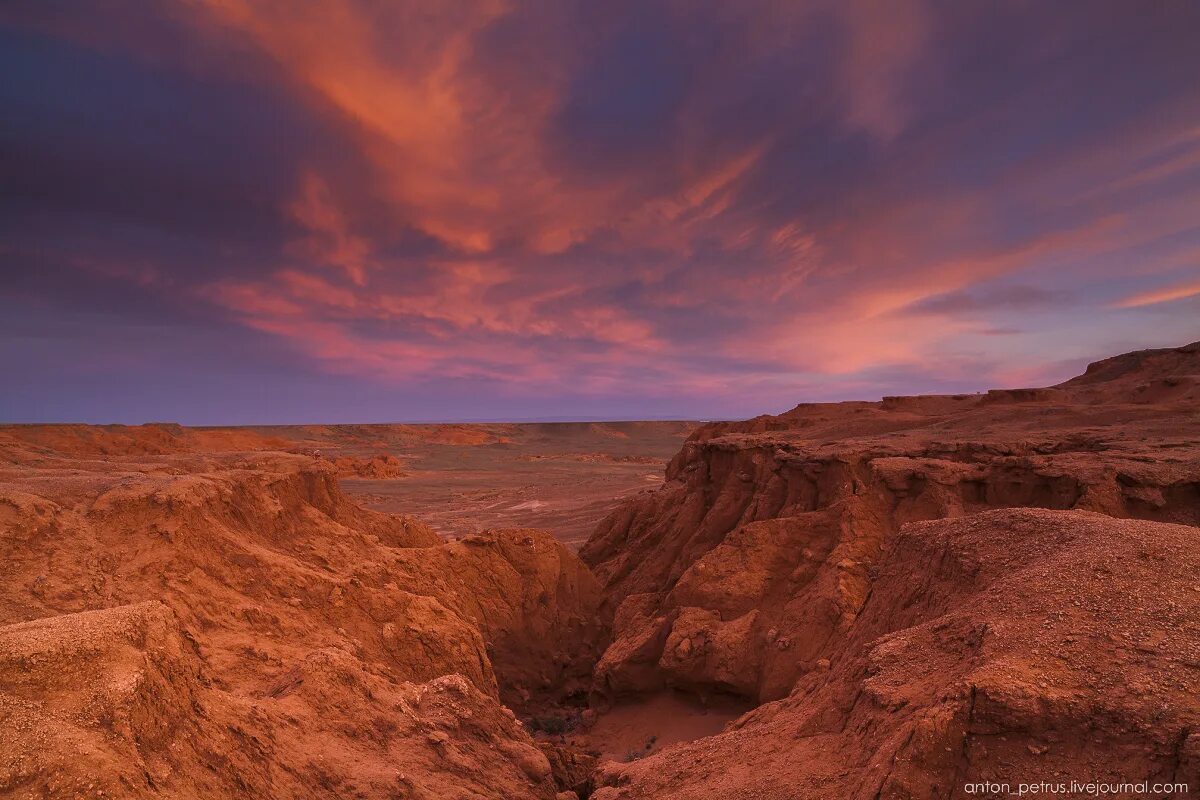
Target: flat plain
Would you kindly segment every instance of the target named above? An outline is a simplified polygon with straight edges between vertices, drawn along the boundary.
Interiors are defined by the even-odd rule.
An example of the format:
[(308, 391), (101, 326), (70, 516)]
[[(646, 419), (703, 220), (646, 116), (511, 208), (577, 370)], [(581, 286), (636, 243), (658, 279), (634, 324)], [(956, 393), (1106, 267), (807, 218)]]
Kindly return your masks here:
[[(637, 422), (522, 423), (428, 425), (372, 425), (263, 427), (253, 429), (266, 436), (288, 440), (290, 448), (317, 454), (330, 460), (344, 459), (342, 489), (363, 506), (378, 511), (414, 515), (447, 539), (494, 528), (525, 527), (547, 530), (573, 549), (578, 549), (598, 522), (630, 495), (661, 486), (665, 465), (699, 423), (680, 421), (641, 421)], [(390, 469), (371, 469), (389, 455)]]

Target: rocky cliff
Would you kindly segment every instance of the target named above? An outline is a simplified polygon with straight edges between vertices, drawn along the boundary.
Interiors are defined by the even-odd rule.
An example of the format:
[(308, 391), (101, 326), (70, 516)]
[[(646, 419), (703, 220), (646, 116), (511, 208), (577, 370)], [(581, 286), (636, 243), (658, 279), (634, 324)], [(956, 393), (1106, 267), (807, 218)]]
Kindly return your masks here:
[(639, 496), (603, 521), (580, 553), (604, 584), (614, 639), (597, 668), (594, 689), (599, 702), (671, 686), (700, 693), (729, 692), (759, 701), (786, 697), (798, 681), (828, 659), (829, 649), (854, 630), (891, 542), (905, 523), (966, 516), (989, 509), (1016, 507), (1094, 511), (1111, 516), (1200, 525), (1200, 344), (1182, 348), (1135, 353), (1093, 364), (1084, 375), (1056, 387), (947, 397), (886, 398), (883, 402), (805, 405), (779, 416), (708, 426), (697, 431), (668, 468), (664, 488)]
[[(1039, 785), (1038, 796), (1094, 797), (1099, 790), (1072, 789), (1071, 783), (1197, 785), (1200, 775), (1200, 584), (1200, 532), (1189, 526), (1117, 519), (1089, 512), (1008, 508), (955, 519), (907, 524), (889, 538), (854, 622), (825, 640), (818, 659), (781, 699), (762, 705), (716, 736), (681, 745), (630, 764), (607, 763), (593, 800), (694, 800), (717, 797), (781, 800), (998, 797), (1017, 796), (1022, 784)], [(1105, 789), (1104, 797), (1163, 797), (1182, 792), (1129, 787)]]
[(630, 764), (606, 764), (595, 798), (940, 798), (1005, 795), (994, 784), (1040, 781), (1060, 787), (1059, 796), (1083, 796), (1068, 781), (1200, 782), (1200, 660), (1200, 569), (1200, 344), (1107, 358), (1061, 386), (957, 396), (885, 398), (882, 402), (802, 405), (782, 415), (702, 427), (669, 465), (663, 489), (641, 495), (602, 522), (581, 553), (604, 583), (614, 638), (595, 670), (594, 699), (600, 704), (675, 687), (706, 697), (726, 692), (764, 703), (721, 733)]

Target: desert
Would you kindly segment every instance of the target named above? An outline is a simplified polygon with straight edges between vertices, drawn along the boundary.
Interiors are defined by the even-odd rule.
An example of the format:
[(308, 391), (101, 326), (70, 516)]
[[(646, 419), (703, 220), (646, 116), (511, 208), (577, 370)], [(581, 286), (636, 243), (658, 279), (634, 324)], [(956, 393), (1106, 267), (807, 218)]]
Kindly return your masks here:
[[(740, 422), (580, 425), (547, 434), (519, 427), (195, 429), (175, 425), (0, 427), (3, 590), (0, 601), (0, 793), (13, 797), (703, 798), (964, 797), (966, 786), (1065, 778), (1195, 785), (1200, 777), (1200, 414), (1200, 344), (1109, 357), (1057, 387), (812, 405)], [(548, 493), (560, 495), (560, 461), (595, 469), (599, 482), (556, 535), (525, 527), (518, 495), (505, 495), (509, 516), (481, 514), (478, 530), (447, 524), (439, 533), (418, 518), (447, 504), (412, 481), (416, 465), (451, 458), (442, 448), (488, 449), (499, 491), (533, 491), (526, 476), (504, 485), (510, 463), (552, 464)], [(632, 472), (617, 486), (610, 465), (632, 463), (639, 474), (670, 439), (676, 448), (661, 482), (645, 487)], [(575, 554), (577, 518), (592, 513), (593, 531)], [(412, 498), (413, 516), (372, 510), (383, 494), (390, 508)], [(405, 465), (385, 477), (366, 465)]]
[(1184, 800), (1200, 793), (1200, 0), (1073, 0), (0, 0), (0, 800)]

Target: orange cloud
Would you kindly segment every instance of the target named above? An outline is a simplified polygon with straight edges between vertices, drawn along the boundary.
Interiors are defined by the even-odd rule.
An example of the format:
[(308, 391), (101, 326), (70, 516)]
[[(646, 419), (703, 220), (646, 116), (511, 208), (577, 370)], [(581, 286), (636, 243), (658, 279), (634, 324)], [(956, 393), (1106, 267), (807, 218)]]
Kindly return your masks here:
[(1200, 281), (1191, 281), (1182, 284), (1136, 293), (1120, 300), (1113, 304), (1116, 308), (1132, 308), (1160, 304), (1200, 296)]
[(318, 261), (343, 270), (355, 284), (361, 286), (365, 284), (369, 267), (370, 246), (365, 239), (352, 233), (341, 211), (333, 202), (328, 185), (317, 175), (311, 172), (304, 175), (300, 196), (292, 204), (289, 210), (294, 218), (312, 232), (305, 241), (294, 244), (293, 251), (304, 253)]
[[(342, 0), (302, 6), (270, 0), (196, 0), (216, 20), (254, 42), (279, 63), (317, 103), (336, 112), (357, 134), (360, 151), (372, 164), (398, 219), (466, 253), (483, 254), (515, 236), (536, 253), (559, 253), (603, 229), (619, 228), (634, 238), (671, 233), (670, 224), (687, 218), (696, 225), (724, 209), (729, 199), (722, 193), (763, 155), (761, 143), (726, 154), (715, 150), (692, 151), (671, 167), (675, 184), (662, 196), (642, 196), (631, 183), (641, 179), (611, 175), (605, 181), (570, 182), (545, 147), (546, 133), (563, 98), (570, 60), (562, 60), (524, 84), (476, 65), (476, 36), (513, 9), (508, 3), (482, 1), (433, 11), (424, 3), (364, 4)], [(361, 243), (345, 232), (346, 219), (330, 214), (327, 189), (311, 174), (291, 211), (315, 232), (329, 238), (330, 255), (352, 276), (362, 276), (364, 255)]]
[[(736, 112), (684, 92), (671, 112), (682, 121), (670, 145), (643, 161), (590, 170), (565, 155), (555, 127), (587, 57), (570, 37), (547, 37), (529, 70), (487, 50), (490, 35), (522, 10), (517, 4), (491, 0), (432, 7), (418, 1), (377, 4), (335, 0), (298, 6), (283, 0), (196, 0), (196, 8), (273, 59), (306, 104), (334, 120), (367, 168), (362, 182), (351, 182), (332, 165), (313, 160), (283, 211), (305, 231), (283, 250), (288, 259), (259, 279), (224, 280), (205, 295), (253, 328), (277, 335), (332, 367), (400, 378), (466, 373), (611, 388), (638, 370), (670, 375), (676, 386), (710, 385), (689, 367), (709, 357), (748, 362), (739, 370), (845, 376), (885, 365), (933, 364), (948, 345), (978, 332), (980, 322), (908, 310), (922, 300), (1031, 270), (1102, 271), (1104, 256), (1186, 231), (1196, 203), (1175, 193), (1128, 206), (1113, 199), (1122, 190), (1165, 183), (1195, 167), (1196, 127), (1182, 111), (1159, 128), (1138, 123), (1070, 149), (1035, 149), (990, 180), (929, 179), (951, 153), (969, 163), (974, 140), (1006, 110), (989, 108), (907, 142), (917, 109), (909, 90), (930, 59), (940, 20), (923, 0), (830, 2), (792, 8), (753, 5), (746, 16), (755, 18), (729, 61), (698, 66), (711, 86), (761, 52), (789, 52), (823, 14), (845, 38), (828, 65), (833, 93), (812, 112), (849, 145), (824, 140), (814, 186), (796, 186), (793, 137), (813, 123), (801, 112), (785, 118), (792, 127), (740, 125)], [(394, 254), (401, 231), (415, 230), (439, 244), (423, 256)], [(1011, 233), (1001, 217), (1015, 207), (1055, 219)], [(874, 178), (843, 186), (836, 180), (858, 175), (837, 160), (876, 159), (862, 168)], [(536, 352), (571, 362), (571, 376), (561, 375)], [(1158, 292), (1124, 300), (1125, 307), (1165, 301)], [(538, 18), (552, 32), (560, 11), (549, 7)], [(780, 95), (804, 109), (808, 96), (789, 90)]]
[[(480, 2), (465, 5), (460, 12), (433, 12), (424, 4), (400, 3), (387, 7), (341, 2), (311, 4), (299, 9), (293, 3), (245, 0), (205, 0), (204, 6), (227, 25), (247, 35), (311, 92), (311, 97), (342, 115), (358, 132), (363, 153), (374, 163), (398, 212), (422, 230), (469, 253), (490, 250), (502, 224), (536, 228), (524, 232), (544, 241), (556, 241), (558, 225), (537, 225), (539, 212), (549, 212), (549, 195), (555, 188), (538, 163), (536, 125), (546, 115), (545, 103), (529, 96), (514, 98), (467, 68), (473, 35), (504, 11), (504, 3)], [(497, 223), (500, 210), (504, 208), (510, 222)]]

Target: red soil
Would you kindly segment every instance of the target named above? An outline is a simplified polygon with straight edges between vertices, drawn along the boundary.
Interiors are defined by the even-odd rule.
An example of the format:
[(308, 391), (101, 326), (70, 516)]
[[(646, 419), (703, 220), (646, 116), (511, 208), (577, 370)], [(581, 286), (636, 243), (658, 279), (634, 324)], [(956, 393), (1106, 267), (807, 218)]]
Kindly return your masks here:
[[(662, 489), (632, 495), (599, 525), (581, 552), (592, 571), (550, 535), (530, 530), (489, 531), (446, 544), (418, 520), (365, 510), (342, 493), (338, 480), (385, 483), (402, 466), (379, 438), (422, 440), (466, 454), (479, 447), (513, 447), (532, 426), (382, 426), (310, 426), (292, 429), (187, 429), (176, 426), (6, 426), (0, 433), (0, 797), (572, 798), (959, 798), (975, 784), (1092, 781), (1200, 782), (1200, 345), (1109, 358), (1059, 387), (799, 407), (779, 416), (700, 427), (670, 464)], [(565, 446), (521, 464), (588, 466), (571, 453), (636, 457), (637, 424), (579, 434), (607, 438), (629, 452)], [(575, 729), (534, 739), (515, 713), (580, 721)]]
[(604, 583), (615, 636), (595, 670), (594, 698), (602, 705), (673, 687), (700, 694), (735, 693), (762, 705), (723, 734), (628, 765), (605, 765), (597, 798), (685, 798), (964, 797), (967, 783), (1111, 779), (1200, 782), (1200, 660), (1200, 529), (1200, 345), (1130, 354), (1093, 365), (1084, 376), (1048, 389), (798, 407), (784, 415), (703, 427), (672, 463), (663, 489), (637, 498), (603, 522), (581, 552)]

